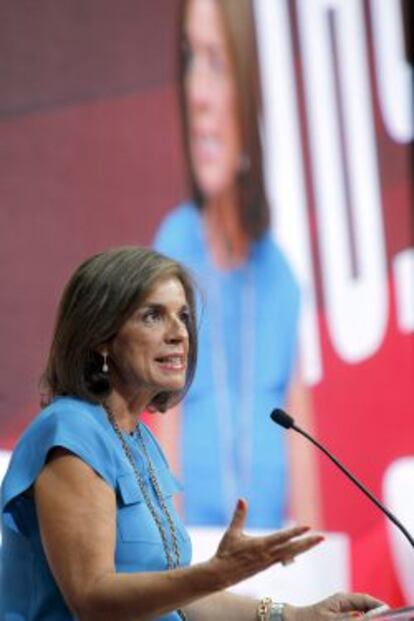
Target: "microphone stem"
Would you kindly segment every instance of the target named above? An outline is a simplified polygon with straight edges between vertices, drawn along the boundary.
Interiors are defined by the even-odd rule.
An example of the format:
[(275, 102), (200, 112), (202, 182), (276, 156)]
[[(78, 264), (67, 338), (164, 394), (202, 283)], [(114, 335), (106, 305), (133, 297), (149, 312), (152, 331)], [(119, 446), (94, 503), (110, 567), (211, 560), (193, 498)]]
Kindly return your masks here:
[(375, 505), (386, 514), (389, 519), (396, 525), (405, 536), (414, 549), (414, 539), (407, 530), (391, 512), (366, 488), (351, 472), (320, 443), (305, 431), (294, 424), (292, 424), (292, 428), (305, 437), (322, 451), (330, 460), (334, 462), (339, 469), (352, 480), (355, 485), (364, 493), (368, 496)]

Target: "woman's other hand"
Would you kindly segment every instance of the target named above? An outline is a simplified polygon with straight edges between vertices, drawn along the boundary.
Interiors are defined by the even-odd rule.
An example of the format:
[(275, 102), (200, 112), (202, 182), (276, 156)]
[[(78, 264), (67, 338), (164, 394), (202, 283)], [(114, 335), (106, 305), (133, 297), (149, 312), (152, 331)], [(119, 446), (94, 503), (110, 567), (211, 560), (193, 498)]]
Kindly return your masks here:
[(286, 605), (284, 612), (284, 621), (343, 621), (363, 619), (365, 613), (378, 607), (383, 606), (383, 602), (365, 594), (338, 593), (313, 605), (304, 607), (297, 607)]
[(221, 589), (231, 586), (260, 572), (279, 562), (289, 562), (298, 555), (312, 548), (321, 542), (324, 538), (318, 535), (313, 535), (302, 537), (310, 528), (306, 526), (300, 526), (280, 530), (270, 535), (262, 536), (248, 536), (243, 531), (245, 525), (247, 513), (247, 504), (245, 500), (239, 498), (232, 520), (219, 545), (217, 552), (210, 562), (212, 566), (216, 568), (220, 583), (217, 587)]

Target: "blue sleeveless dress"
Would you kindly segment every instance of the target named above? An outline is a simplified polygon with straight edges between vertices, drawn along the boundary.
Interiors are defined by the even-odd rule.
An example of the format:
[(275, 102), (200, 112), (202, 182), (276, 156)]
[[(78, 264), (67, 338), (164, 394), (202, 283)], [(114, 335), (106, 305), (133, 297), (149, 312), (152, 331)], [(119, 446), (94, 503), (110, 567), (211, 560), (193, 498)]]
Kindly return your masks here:
[[(137, 572), (167, 570), (167, 563), (160, 536), (143, 498), (131, 466), (125, 457), (121, 444), (110, 424), (102, 407), (75, 398), (61, 397), (56, 399), (37, 416), (22, 436), (15, 449), (3, 483), (1, 497), (3, 578), (0, 617), (2, 621), (67, 621), (73, 619), (51, 573), (42, 546), (33, 498), (23, 493), (32, 486), (43, 467), (49, 451), (55, 447), (64, 447), (88, 464), (116, 493), (117, 508), (116, 521), (117, 526), (114, 562), (117, 572)], [(142, 425), (143, 435), (147, 450), (156, 471), (161, 491), (173, 517), (177, 532), (182, 566), (191, 562), (191, 541), (173, 506), (172, 497), (181, 488), (172, 474), (157, 442), (148, 428)], [(159, 504), (150, 484), (146, 467), (135, 437), (125, 434), (138, 468), (146, 482), (154, 503), (160, 511)], [(179, 621), (178, 613), (172, 612), (161, 617), (162, 621)], [(159, 516), (165, 525), (166, 520), (161, 511)]]

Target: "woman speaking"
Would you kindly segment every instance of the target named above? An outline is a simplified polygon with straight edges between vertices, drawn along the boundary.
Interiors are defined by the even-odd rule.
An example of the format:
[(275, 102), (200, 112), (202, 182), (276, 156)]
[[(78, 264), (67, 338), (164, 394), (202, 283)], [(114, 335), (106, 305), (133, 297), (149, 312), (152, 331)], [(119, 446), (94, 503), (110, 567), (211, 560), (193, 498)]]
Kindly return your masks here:
[(181, 265), (150, 249), (127, 247), (100, 253), (84, 262), (73, 275), (63, 292), (43, 384), (45, 406), (28, 428), (15, 448), (2, 490), (3, 579), (1, 619), (5, 621), (122, 620), (257, 621), (320, 621), (338, 619), (376, 607), (380, 602), (364, 595), (338, 595), (304, 609), (275, 603), (268, 598), (259, 601), (226, 593), (224, 589), (277, 563), (286, 562), (320, 542), (319, 536), (305, 535), (307, 527), (285, 529), (263, 537), (249, 537), (242, 532), (247, 513), (246, 501), (240, 499), (219, 547), (209, 561), (191, 566), (191, 542), (173, 506), (173, 495), (180, 489), (154, 437), (141, 420), (142, 411), (164, 412), (181, 399), (191, 383), (198, 355), (193, 288), (190, 277)]

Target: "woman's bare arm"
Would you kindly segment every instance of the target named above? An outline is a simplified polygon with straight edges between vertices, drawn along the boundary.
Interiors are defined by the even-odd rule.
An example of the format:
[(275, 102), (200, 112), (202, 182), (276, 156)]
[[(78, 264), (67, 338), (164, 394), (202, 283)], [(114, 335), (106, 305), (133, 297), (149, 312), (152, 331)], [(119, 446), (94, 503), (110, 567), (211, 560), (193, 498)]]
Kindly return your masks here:
[[(308, 606), (293, 606), (288, 604), (284, 604), (283, 615), (283, 621), (347, 621), (352, 619), (363, 618), (363, 614), (380, 606), (384, 603), (364, 594), (354, 594), (338, 593), (315, 604)], [(187, 607), (185, 611), (189, 621), (210, 621), (214, 619), (218, 621), (257, 621), (258, 601), (250, 598), (230, 593), (221, 592), (198, 601)]]
[[(82, 620), (148, 620), (224, 589), (276, 563), (305, 551), (318, 543), (320, 538), (313, 536), (296, 538), (304, 532), (303, 528), (286, 529), (265, 537), (248, 537), (243, 532), (247, 509), (245, 501), (240, 500), (232, 521), (222, 540), (216, 553), (209, 561), (189, 567), (169, 571), (134, 573), (116, 573), (114, 563), (116, 523), (116, 503), (114, 491), (86, 464), (74, 455), (62, 449), (56, 449), (35, 483), (35, 499), (43, 544), (50, 568), (70, 610)], [(218, 618), (227, 619), (225, 607)], [(249, 616), (252, 607), (249, 603)]]
[(189, 621), (210, 621), (213, 619), (227, 621), (256, 621), (257, 617), (257, 611), (259, 602), (253, 598), (227, 592), (220, 592), (196, 601), (184, 609)]

